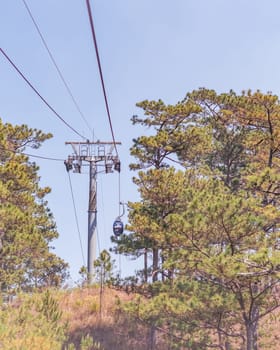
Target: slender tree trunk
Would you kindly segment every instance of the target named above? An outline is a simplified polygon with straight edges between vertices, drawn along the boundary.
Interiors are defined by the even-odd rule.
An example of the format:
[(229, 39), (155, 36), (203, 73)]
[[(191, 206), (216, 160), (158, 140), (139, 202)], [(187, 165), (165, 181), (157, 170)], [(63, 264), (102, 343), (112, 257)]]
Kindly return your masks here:
[(252, 298), (251, 301), (250, 312), (247, 316), (245, 312), (244, 301), (240, 292), (240, 305), (244, 312), (243, 313), (244, 323), (246, 330), (246, 350), (258, 350), (258, 327), (259, 311), (259, 307), (256, 301), (256, 297), (258, 293), (258, 285), (259, 284), (255, 283), (251, 285), (251, 294)]
[(221, 333), (222, 332), (218, 331), (218, 341), (220, 348), (222, 345), (222, 338)]
[(156, 330), (154, 326), (152, 325), (149, 330), (148, 345), (148, 350), (153, 350), (155, 349), (156, 341), (156, 337), (155, 339), (156, 334)]
[(144, 256), (144, 282), (147, 283), (148, 279), (148, 253), (146, 248), (145, 247)]
[(231, 348), (230, 343), (227, 341), (225, 341), (225, 350), (230, 350)]
[(252, 313), (252, 317), (254, 321), (253, 326), (252, 324), (253, 330), (253, 348), (254, 350), (258, 350), (258, 323), (259, 313), (259, 309), (258, 305), (254, 305), (253, 308)]
[(100, 320), (102, 319), (102, 315), (103, 303), (103, 269), (101, 265), (100, 281), (100, 293), (99, 297), (100, 297), (99, 303), (100, 301), (99, 314)]
[(157, 248), (153, 248), (153, 272), (152, 281), (154, 282), (158, 280), (158, 266), (159, 256), (159, 252)]
[(162, 277), (162, 282), (166, 281), (165, 280), (165, 276), (163, 268), (165, 259), (162, 253), (161, 255), (161, 261), (162, 271), (162, 275), (161, 279)]
[(257, 337), (257, 322), (251, 323), (253, 322), (250, 322), (246, 323), (246, 341), (247, 343), (246, 350), (258, 350)]

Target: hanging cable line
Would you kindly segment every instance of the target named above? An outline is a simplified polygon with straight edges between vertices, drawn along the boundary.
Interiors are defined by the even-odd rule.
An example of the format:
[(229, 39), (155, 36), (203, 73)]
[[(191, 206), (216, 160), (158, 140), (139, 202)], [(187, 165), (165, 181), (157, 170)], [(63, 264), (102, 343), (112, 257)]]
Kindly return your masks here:
[(63, 75), (55, 60), (53, 55), (48, 46), (46, 41), (43, 36), (41, 31), (26, 1), (22, 0), (23, 3), (35, 27), (38, 33), (45, 48), (46, 49), (51, 60), (56, 69), (57, 72), (73, 102), (78, 112), (90, 131), (92, 133), (92, 129), (89, 124), (81, 110), (75, 98), (74, 97), (72, 92)]
[(121, 184), (120, 173), (118, 173), (118, 194), (119, 210), (119, 217), (121, 214), (120, 212), (121, 208)]
[(103, 94), (107, 113), (108, 118), (112, 137), (117, 156), (118, 154), (112, 123), (110, 111), (105, 86), (102, 69), (101, 64), (98, 47), (95, 32), (93, 18), (90, 4), (90, 0), (86, 0), (87, 8), (88, 15), (91, 28), (92, 37), (93, 39), (96, 56), (98, 65), (99, 73), (101, 81)]
[[(121, 183), (120, 172), (118, 175), (118, 192), (119, 208), (119, 218), (121, 215), (121, 211), (120, 213), (121, 207)], [(119, 252), (118, 256), (119, 254), (119, 278), (121, 278), (122, 272), (121, 259), (121, 255)]]
[[(102, 177), (101, 177), (99, 182), (98, 183), (100, 196), (101, 208), (101, 216), (106, 217), (105, 210), (104, 199), (103, 184)], [(107, 232), (106, 220), (103, 220), (103, 228), (102, 228), (104, 232)]]
[(98, 226), (98, 225), (96, 227), (97, 241), (98, 251), (100, 257), (101, 250), (100, 241), (99, 235)]
[[(78, 220), (77, 213), (74, 196), (73, 189), (69, 172), (68, 173), (69, 181), (71, 194), (73, 205), (75, 215), (75, 219), (78, 233), (80, 245), (81, 252), (84, 266), (86, 265), (85, 260), (82, 243), (80, 230)], [(46, 160), (57, 161), (64, 161), (63, 159), (53, 158), (41, 156), (34, 155), (27, 153), (15, 150), (11, 150), (6, 148), (1, 145), (0, 146), (0, 150), (1, 148), (4, 152), (5, 151), (16, 154), (21, 154), (26, 156), (38, 158)]]
[(83, 249), (82, 243), (80, 230), (78, 220), (76, 207), (75, 202), (73, 190), (70, 174), (68, 171), (68, 176), (70, 188), (72, 200), (75, 215), (75, 219), (78, 233), (80, 245), (81, 252), (83, 261), (83, 265), (86, 266), (84, 254)]
[(81, 134), (76, 130), (59, 115), (55, 110), (47, 101), (38, 91), (30, 82), (21, 71), (9, 57), (1, 47), (0, 50), (0, 51), (2, 54), (17, 72), (30, 87), (38, 96), (53, 113), (70, 129), (79, 136), (84, 139), (87, 140), (87, 138)]
[(20, 150), (14, 150), (8, 149), (0, 145), (0, 149), (4, 151), (10, 152), (16, 154), (21, 154), (30, 157), (34, 158), (38, 158), (46, 160), (57, 161), (64, 162), (64, 159), (54, 158), (48, 157), (37, 155), (27, 153)]
[(23, 152), (20, 152), (20, 153), (29, 157), (42, 159), (46, 160), (57, 161), (64, 162), (64, 160), (63, 159), (53, 158), (43, 156), (35, 155)]

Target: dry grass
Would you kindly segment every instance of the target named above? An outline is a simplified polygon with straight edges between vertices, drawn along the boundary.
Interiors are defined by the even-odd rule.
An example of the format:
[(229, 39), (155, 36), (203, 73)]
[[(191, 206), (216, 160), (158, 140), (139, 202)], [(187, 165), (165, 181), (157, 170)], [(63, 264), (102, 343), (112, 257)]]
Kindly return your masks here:
[[(63, 325), (67, 324), (65, 337), (55, 339), (53, 329), (48, 321), (34, 309), (34, 303), (42, 301), (42, 294), (27, 295), (23, 298), (18, 298), (7, 310), (3, 309), (0, 324), (0, 348), (6, 350), (13, 350), (17, 349), (24, 350), (53, 350), (57, 349), (70, 350), (140, 350), (151, 349), (151, 328), (136, 322), (128, 316), (124, 316), (118, 309), (119, 301), (124, 302), (132, 300), (136, 295), (106, 288), (100, 300), (100, 291), (98, 287), (91, 286), (72, 290), (60, 291), (52, 291), (51, 295), (58, 301), (58, 306), (62, 313), (62, 318), (59, 322)], [(280, 310), (260, 322), (260, 336), (259, 349), (280, 350), (280, 329), (279, 324)], [(167, 339), (161, 332), (157, 330), (153, 350), (165, 350), (170, 349), (167, 343)], [(101, 346), (85, 345), (85, 341), (88, 337)], [(232, 345), (232, 350), (241, 350), (241, 345)], [(68, 339), (62, 346), (61, 339)], [(19, 322), (22, 317), (23, 322)]]
[[(128, 295), (124, 292), (117, 291), (107, 288), (104, 292), (102, 299), (102, 310), (100, 310), (100, 301), (99, 288), (95, 287), (89, 287), (74, 290), (63, 293), (60, 303), (63, 313), (63, 320), (68, 322), (69, 329), (69, 342), (74, 343), (78, 350), (82, 337), (89, 335), (93, 337), (94, 341), (99, 342), (104, 350), (142, 350), (149, 349), (150, 329), (140, 324), (135, 324), (130, 320), (118, 319), (118, 314), (116, 311), (116, 302), (119, 297), (122, 302), (132, 300), (133, 294)], [(273, 313), (273, 317), (268, 317), (261, 322), (260, 327), (260, 349), (280, 350), (280, 329), (279, 325), (280, 311)], [(162, 344), (162, 335), (157, 331), (157, 340), (154, 349), (163, 350), (168, 349), (167, 344)]]
[(131, 324), (119, 323), (117, 318), (116, 307), (116, 301), (119, 297), (123, 301), (131, 300), (132, 297), (123, 292), (115, 291), (107, 288), (104, 292), (101, 301), (101, 310), (100, 307), (100, 297), (99, 288), (92, 287), (77, 289), (65, 293), (61, 299), (60, 304), (63, 311), (63, 321), (68, 322), (68, 332), (69, 338), (68, 343), (73, 343), (78, 349), (82, 338), (89, 334), (96, 342), (100, 342), (103, 348), (107, 350), (123, 350), (127, 349), (132, 350), (141, 350), (146, 349), (146, 329), (136, 324)]

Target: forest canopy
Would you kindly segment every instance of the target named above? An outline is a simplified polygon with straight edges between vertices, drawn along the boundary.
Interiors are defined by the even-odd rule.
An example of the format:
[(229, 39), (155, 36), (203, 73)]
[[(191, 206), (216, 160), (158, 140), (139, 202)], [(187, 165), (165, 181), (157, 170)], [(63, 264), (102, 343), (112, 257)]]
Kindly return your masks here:
[(52, 213), (48, 207), (45, 197), (50, 191), (50, 187), (40, 187), (38, 172), (39, 168), (35, 163), (30, 161), (28, 156), (24, 154), (24, 150), (28, 147), (35, 149), (39, 148), (44, 141), (52, 137), (52, 134), (45, 134), (39, 130), (30, 128), (26, 125), (18, 125), (4, 124), (0, 119), (0, 280), (2, 293), (12, 293), (17, 290), (29, 290), (34, 287), (61, 285), (67, 275), (67, 264), (52, 252), (50, 244), (58, 235)]
[(127, 229), (130, 233), (113, 240), (116, 244), (115, 250), (132, 257), (143, 256), (144, 267), (132, 286), (142, 297), (142, 302), (132, 303), (127, 310), (135, 317), (162, 331), (172, 344), (188, 349), (199, 349), (216, 348), (223, 349), (240, 348), (250, 350), (259, 348), (260, 321), (275, 311), (280, 306), (280, 235), (279, 231), (280, 165), (280, 107), (279, 98), (271, 93), (264, 94), (259, 91), (247, 91), (237, 94), (233, 91), (221, 94), (203, 88), (187, 94), (183, 100), (174, 105), (167, 105), (162, 101), (144, 101), (136, 105), (143, 110), (142, 116), (135, 115), (132, 119), (133, 124), (142, 125), (150, 133), (134, 140), (130, 151), (135, 160), (130, 169), (139, 171), (133, 180), (138, 188), (141, 198), (139, 202), (130, 203), (129, 222)]

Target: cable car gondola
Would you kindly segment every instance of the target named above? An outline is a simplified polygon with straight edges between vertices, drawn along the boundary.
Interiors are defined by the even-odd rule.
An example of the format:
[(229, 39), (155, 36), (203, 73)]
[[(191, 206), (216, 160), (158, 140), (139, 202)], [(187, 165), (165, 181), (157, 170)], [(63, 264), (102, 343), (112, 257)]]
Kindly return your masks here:
[(115, 236), (119, 236), (123, 233), (124, 227), (123, 223), (120, 218), (121, 217), (117, 217), (113, 224), (113, 232)]

